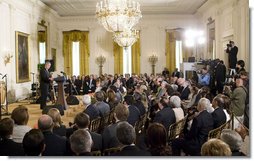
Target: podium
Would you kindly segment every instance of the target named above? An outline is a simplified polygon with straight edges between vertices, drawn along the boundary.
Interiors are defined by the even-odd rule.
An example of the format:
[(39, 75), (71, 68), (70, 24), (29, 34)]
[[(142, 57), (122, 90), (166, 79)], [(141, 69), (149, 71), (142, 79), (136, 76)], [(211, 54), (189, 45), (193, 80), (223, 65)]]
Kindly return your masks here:
[(64, 83), (66, 80), (67, 79), (63, 76), (61, 76), (54, 79), (54, 81), (56, 81), (58, 85), (58, 95), (56, 103), (57, 104), (63, 105), (62, 106), (65, 111), (68, 107), (65, 97), (64, 87)]

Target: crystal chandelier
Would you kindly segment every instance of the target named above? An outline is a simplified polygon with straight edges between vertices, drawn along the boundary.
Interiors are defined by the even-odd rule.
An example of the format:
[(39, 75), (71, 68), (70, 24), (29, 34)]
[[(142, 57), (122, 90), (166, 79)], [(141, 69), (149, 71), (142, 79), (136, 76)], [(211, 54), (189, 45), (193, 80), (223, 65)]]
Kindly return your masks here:
[(118, 43), (119, 46), (123, 47), (127, 47), (131, 46), (136, 42), (139, 37), (138, 31), (134, 30), (126, 30), (122, 32), (115, 32), (113, 35), (113, 40), (117, 43)]
[(120, 32), (128, 29), (130, 30), (133, 26), (137, 24), (140, 18), (142, 17), (140, 9), (140, 4), (131, 0), (105, 0), (99, 2), (101, 3), (97, 3), (96, 8), (96, 17), (101, 25), (108, 31), (111, 32)]

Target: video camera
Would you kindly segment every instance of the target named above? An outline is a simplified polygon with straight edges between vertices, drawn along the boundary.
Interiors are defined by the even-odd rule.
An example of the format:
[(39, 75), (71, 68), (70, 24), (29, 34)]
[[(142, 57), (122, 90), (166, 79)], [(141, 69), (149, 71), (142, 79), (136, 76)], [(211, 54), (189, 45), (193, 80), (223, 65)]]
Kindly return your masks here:
[(232, 47), (232, 41), (228, 41), (230, 42), (227, 44), (226, 43), (227, 47), (227, 48)]

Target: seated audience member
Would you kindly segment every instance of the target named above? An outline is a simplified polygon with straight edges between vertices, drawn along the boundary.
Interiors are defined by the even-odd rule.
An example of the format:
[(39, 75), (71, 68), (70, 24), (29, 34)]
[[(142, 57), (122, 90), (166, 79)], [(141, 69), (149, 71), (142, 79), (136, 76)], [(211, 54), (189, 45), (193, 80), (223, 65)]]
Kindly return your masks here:
[(197, 102), (196, 100), (198, 93), (199, 89), (195, 86), (193, 84), (190, 88), (190, 94), (191, 92), (190, 96), (191, 94), (190, 102), (184, 107), (187, 109), (197, 105), (198, 100)]
[(140, 116), (142, 116), (146, 113), (146, 109), (144, 105), (141, 100), (142, 99), (142, 95), (140, 93), (136, 92), (134, 92), (134, 96), (133, 94), (135, 101), (134, 105), (138, 108), (140, 112)]
[(110, 108), (108, 104), (104, 102), (104, 95), (102, 91), (97, 92), (95, 93), (96, 103), (94, 105), (96, 110), (99, 111), (99, 115), (102, 117), (103, 117), (110, 112)]
[(83, 112), (87, 114), (88, 116), (89, 114), (90, 120), (93, 120), (100, 116), (99, 112), (97, 108), (95, 108), (95, 106), (91, 104), (91, 96), (87, 94), (83, 96), (83, 103), (85, 107), (85, 110)]
[(228, 129), (223, 129), (221, 134), (220, 139), (229, 145), (230, 148), (232, 153), (232, 156), (245, 156), (245, 154), (239, 150), (241, 150), (241, 147), (243, 143), (242, 137), (234, 130)]
[(109, 104), (110, 108), (110, 110), (114, 109), (119, 102), (118, 102), (115, 92), (111, 89), (110, 88), (107, 92), (107, 103)]
[(90, 122), (89, 116), (86, 114), (82, 112), (80, 113), (79, 113), (75, 116), (74, 121), (74, 127), (71, 128), (66, 131), (68, 131), (68, 135), (67, 137), (71, 135), (75, 131), (78, 129), (80, 129), (85, 130), (89, 132), (91, 136), (93, 141), (92, 150), (92, 151), (101, 150), (102, 150), (102, 136), (100, 134), (93, 132), (92, 132), (88, 129)]
[(209, 75), (207, 67), (204, 67), (203, 69), (202, 67), (201, 74), (198, 74), (198, 84), (200, 84), (202, 86), (209, 86), (210, 84), (210, 73)]
[(134, 97), (132, 95), (128, 95), (124, 97), (124, 104), (127, 108), (128, 106), (129, 111), (129, 115), (127, 121), (129, 123), (133, 126), (134, 126), (136, 122), (140, 119), (140, 112), (138, 108), (134, 105)]
[(149, 150), (152, 156), (168, 156), (172, 155), (172, 151), (170, 147), (168, 146), (167, 145), (167, 132), (165, 128), (162, 124), (158, 123), (152, 123), (149, 127), (147, 131), (147, 139)]
[(24, 106), (19, 106), (13, 110), (11, 116), (11, 117), (14, 121), (14, 126), (13, 130), (12, 139), (13, 141), (18, 143), (22, 143), (23, 138), (26, 133), (31, 130), (31, 127), (27, 126), (27, 125), (29, 118), (28, 109)]
[(178, 91), (180, 94), (181, 101), (182, 100), (188, 100), (188, 99), (190, 92), (189, 86), (187, 81), (183, 78), (179, 78), (177, 81), (178, 87)]
[(156, 95), (157, 100), (158, 99), (162, 97), (163, 95), (164, 97), (164, 93), (165, 95), (167, 88), (166, 90), (166, 86), (169, 84), (165, 81), (162, 81), (160, 87), (159, 85), (158, 91)]
[(70, 141), (71, 149), (75, 154), (75, 155), (80, 156), (91, 156), (91, 149), (93, 142), (90, 133), (88, 131), (79, 129), (80, 130), (75, 131), (70, 137)]
[(14, 142), (11, 138), (12, 132), (13, 134), (14, 121), (10, 118), (5, 118), (0, 121), (0, 156), (22, 156), (24, 155), (24, 151), (22, 145), (22, 144)]
[(66, 139), (57, 135), (53, 133), (53, 129), (54, 125), (53, 121), (51, 117), (47, 115), (43, 115), (39, 118), (38, 122), (38, 126), (39, 128), (43, 133), (45, 140), (45, 145), (46, 143), (45, 151), (41, 154), (44, 156), (62, 156), (66, 154), (66, 150), (67, 144), (66, 146), (67, 142)]
[(225, 122), (226, 124), (226, 115), (224, 111), (223, 110), (223, 102), (224, 104), (223, 100), (224, 101), (222, 97), (219, 95), (215, 97), (212, 102), (212, 106), (214, 109), (215, 110), (211, 113), (213, 117), (214, 123), (214, 128), (216, 128), (224, 124)]
[(223, 110), (226, 116), (226, 121), (229, 121), (231, 116), (230, 117), (231, 113), (230, 108), (231, 101), (229, 97), (225, 95), (221, 95), (221, 96), (223, 100), (223, 107), (224, 109)]
[(120, 144), (117, 138), (116, 133), (116, 128), (119, 123), (123, 121), (127, 121), (127, 119), (129, 115), (129, 109), (125, 106), (123, 104), (119, 103), (115, 108), (114, 115), (114, 119), (115, 117), (116, 122), (112, 124), (107, 127), (105, 127), (102, 135), (103, 139), (103, 146), (104, 150), (110, 148), (114, 147), (118, 147)]
[(41, 156), (43, 151), (45, 150), (45, 142), (43, 134), (40, 129), (31, 129), (30, 131), (25, 134), (24, 138), (22, 144), (23, 142), (23, 146), (25, 154), (25, 155), (30, 156)]
[(166, 129), (167, 131), (169, 128), (169, 126), (176, 122), (176, 119), (175, 114), (171, 107), (169, 107), (168, 103), (164, 100), (167, 100), (167, 98), (162, 97), (159, 102), (158, 104), (159, 108), (159, 110), (155, 115), (153, 122), (161, 123)]
[(49, 110), (47, 114), (48, 115), (52, 118), (54, 125), (53, 129), (53, 133), (58, 135), (61, 136), (65, 137), (66, 135), (66, 129), (65, 125), (62, 124), (61, 116), (59, 110), (55, 108), (53, 108)]
[(223, 140), (217, 139), (211, 139), (209, 140), (205, 143), (202, 145), (201, 151), (201, 155), (204, 156), (231, 156), (231, 151), (229, 145), (222, 141)]
[(121, 149), (121, 151), (116, 155), (123, 156), (148, 156), (150, 155), (149, 152), (141, 150), (134, 144), (136, 139), (136, 135), (135, 130), (132, 125), (131, 126), (128, 122), (124, 121), (124, 122), (119, 123), (116, 128), (116, 132), (117, 138), (119, 141), (123, 146)]
[(206, 98), (202, 98), (199, 102), (197, 108), (198, 112), (196, 116), (193, 119), (192, 126), (191, 124), (190, 131), (186, 134), (185, 134), (184, 138), (178, 138), (172, 141), (172, 151), (174, 156), (180, 156), (182, 150), (187, 154), (194, 156), (196, 156), (200, 155), (201, 146), (207, 141), (209, 131), (213, 129), (213, 119), (211, 114), (207, 112), (206, 108), (208, 108), (206, 106), (210, 105), (210, 101)]
[(183, 119), (184, 117), (184, 112), (182, 108), (181, 107), (181, 99), (177, 96), (173, 96), (171, 97), (170, 98), (170, 103), (172, 106), (172, 108), (175, 114), (176, 122), (177, 122)]

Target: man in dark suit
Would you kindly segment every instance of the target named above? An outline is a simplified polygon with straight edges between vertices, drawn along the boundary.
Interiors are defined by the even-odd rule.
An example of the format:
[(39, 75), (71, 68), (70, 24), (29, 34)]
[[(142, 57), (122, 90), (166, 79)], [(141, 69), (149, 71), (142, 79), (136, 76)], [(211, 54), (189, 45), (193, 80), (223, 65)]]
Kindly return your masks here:
[(131, 95), (126, 95), (124, 98), (124, 104), (127, 108), (128, 106), (129, 111), (129, 115), (127, 121), (129, 123), (133, 126), (134, 126), (136, 122), (140, 119), (140, 112), (138, 108), (134, 105), (134, 97)]
[(79, 129), (72, 134), (70, 138), (70, 144), (72, 151), (76, 154), (74, 155), (81, 156), (91, 156), (91, 149), (93, 142), (91, 136), (88, 131)]
[(90, 120), (88, 115), (82, 112), (80, 113), (79, 113), (75, 116), (74, 121), (74, 127), (67, 129), (67, 138), (69, 138), (73, 133), (75, 131), (79, 129), (85, 130), (89, 132), (92, 138), (93, 143), (92, 147), (92, 151), (102, 150), (102, 136), (100, 134), (93, 132), (92, 132), (88, 129), (89, 123), (90, 125)]
[(229, 41), (229, 44), (227, 44), (226, 54), (227, 53), (230, 55), (228, 56), (229, 60), (229, 67), (230, 69), (234, 69), (236, 68), (237, 58), (238, 48), (239, 47), (235, 46), (234, 41)]
[(224, 102), (222, 97), (218, 96), (217, 96), (213, 99), (212, 104), (213, 109), (214, 107), (214, 112), (213, 110), (212, 115), (214, 122), (214, 129), (224, 124), (225, 122), (226, 124), (226, 115), (224, 111), (223, 110), (223, 103), (224, 105), (223, 101)]
[(48, 61), (46, 61), (45, 64), (44, 69), (43, 67), (40, 71), (40, 86), (41, 94), (40, 109), (42, 109), (47, 106), (46, 105), (47, 98), (49, 91), (50, 81), (53, 81), (53, 78), (50, 77), (50, 75), (49, 71), (48, 71), (51, 65), (52, 64)]
[(67, 150), (67, 140), (64, 138), (57, 135), (52, 132), (54, 124), (52, 119), (50, 116), (46, 115), (43, 115), (39, 118), (38, 123), (38, 127), (43, 133), (45, 140), (45, 145), (46, 143), (45, 151), (41, 154), (44, 156), (63, 156), (66, 154)]
[(171, 107), (169, 107), (168, 102), (167, 104), (165, 100), (168, 99), (163, 97), (162, 97), (159, 102), (158, 104), (159, 108), (159, 110), (155, 115), (153, 122), (157, 122), (163, 124), (167, 131), (169, 130), (169, 126), (176, 122), (176, 119), (175, 114)]
[(188, 100), (189, 94), (190, 94), (190, 90), (188, 85), (185, 79), (184, 78), (180, 78), (177, 80), (178, 86), (178, 90), (181, 95), (180, 96), (181, 100)]
[(91, 104), (91, 96), (87, 94), (85, 95), (84, 95), (83, 99), (83, 103), (86, 108), (83, 112), (87, 114), (88, 116), (89, 114), (90, 120), (91, 122), (94, 118), (95, 119), (100, 116), (99, 113), (99, 112), (95, 107), (95, 106)]
[(198, 156), (200, 155), (201, 147), (207, 140), (208, 135), (209, 131), (213, 129), (213, 119), (211, 114), (206, 111), (207, 107), (211, 105), (209, 100), (205, 98), (201, 98), (198, 104), (197, 108), (198, 112), (194, 118), (189, 132), (183, 137), (185, 138), (178, 138), (172, 141), (172, 148), (173, 156), (180, 156), (182, 150), (187, 154), (194, 156)]
[(88, 81), (88, 93), (94, 93), (96, 89), (96, 81), (94, 80), (94, 76), (92, 75), (90, 75), (90, 79)]
[(23, 156), (25, 155), (24, 152), (22, 145), (22, 144), (14, 142), (11, 138), (12, 132), (13, 134), (14, 121), (10, 118), (5, 118), (0, 121), (0, 156)]
[(116, 133), (116, 128), (119, 123), (123, 121), (126, 121), (129, 115), (129, 109), (124, 105), (120, 103), (115, 107), (114, 113), (115, 123), (112, 124), (105, 128), (104, 129), (102, 136), (103, 138), (103, 147), (104, 151), (106, 149), (120, 146), (120, 144), (117, 138)]
[(116, 128), (116, 134), (119, 141), (122, 145), (124, 145), (119, 153), (118, 153), (115, 155), (122, 156), (149, 156), (151, 155), (149, 152), (141, 150), (137, 147), (134, 143), (136, 139), (136, 135), (135, 130), (132, 125), (125, 121), (119, 123)]
[(218, 60), (218, 62), (216, 66), (215, 67), (215, 73), (216, 87), (218, 91), (218, 93), (222, 93), (223, 91), (224, 83), (226, 79), (226, 66), (225, 66), (223, 61), (222, 60)]

